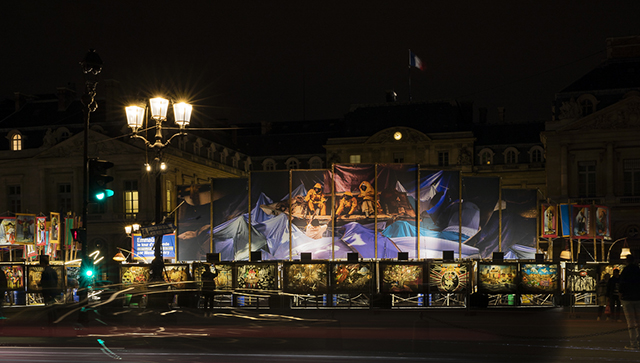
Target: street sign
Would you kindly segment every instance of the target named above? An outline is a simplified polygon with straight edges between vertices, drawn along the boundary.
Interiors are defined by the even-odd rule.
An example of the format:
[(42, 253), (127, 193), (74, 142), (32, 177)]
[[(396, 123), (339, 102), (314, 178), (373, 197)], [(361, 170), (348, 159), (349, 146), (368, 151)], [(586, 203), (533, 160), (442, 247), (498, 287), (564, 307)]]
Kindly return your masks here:
[(140, 235), (144, 238), (155, 236), (160, 236), (174, 233), (177, 227), (172, 223), (164, 223), (166, 224), (161, 224), (148, 226), (140, 228)]

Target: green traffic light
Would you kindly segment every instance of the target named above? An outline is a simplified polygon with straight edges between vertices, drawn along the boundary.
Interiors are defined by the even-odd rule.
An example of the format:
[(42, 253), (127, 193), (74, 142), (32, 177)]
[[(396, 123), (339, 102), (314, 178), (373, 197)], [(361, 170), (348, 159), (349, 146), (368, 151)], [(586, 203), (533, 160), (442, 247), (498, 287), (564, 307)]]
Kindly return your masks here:
[(93, 274), (93, 270), (90, 269), (85, 271), (85, 275), (88, 277), (91, 277)]
[(95, 195), (96, 200), (99, 200), (100, 201), (105, 199), (105, 194), (104, 192), (100, 192)]

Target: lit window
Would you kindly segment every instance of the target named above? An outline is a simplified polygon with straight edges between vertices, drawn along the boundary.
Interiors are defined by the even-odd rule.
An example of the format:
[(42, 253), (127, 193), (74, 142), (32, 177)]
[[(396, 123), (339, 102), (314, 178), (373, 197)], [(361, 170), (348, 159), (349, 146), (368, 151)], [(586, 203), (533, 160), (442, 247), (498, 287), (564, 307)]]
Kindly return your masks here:
[(360, 163), (361, 161), (361, 155), (350, 155), (350, 163)]
[(14, 151), (18, 151), (22, 150), (22, 135), (20, 134), (14, 134), (11, 138), (11, 150)]
[(492, 164), (493, 160), (492, 161), (493, 156), (491, 151), (487, 150), (480, 152), (480, 163), (484, 165), (488, 165)]
[(172, 209), (171, 200), (172, 202), (172, 182), (169, 180), (167, 180), (166, 183), (166, 209), (167, 211), (171, 211)]
[(139, 199), (138, 184), (137, 180), (124, 181), (124, 197), (125, 215), (125, 219), (135, 219), (139, 210)]

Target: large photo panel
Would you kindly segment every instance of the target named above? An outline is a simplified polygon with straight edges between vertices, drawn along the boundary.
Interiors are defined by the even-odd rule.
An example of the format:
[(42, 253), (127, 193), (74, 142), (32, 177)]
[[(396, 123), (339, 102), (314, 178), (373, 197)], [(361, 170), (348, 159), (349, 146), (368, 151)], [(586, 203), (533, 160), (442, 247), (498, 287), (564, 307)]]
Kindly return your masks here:
[[(386, 225), (386, 221), (379, 221), (376, 227), (376, 215), (383, 211), (377, 196), (378, 192), (375, 188), (376, 168), (375, 164), (350, 164), (348, 165), (334, 165), (334, 187), (336, 210), (334, 221), (335, 229), (334, 233), (336, 238), (340, 240), (336, 245), (345, 247), (338, 249), (335, 254), (335, 259), (346, 259), (348, 253), (357, 253), (362, 258), (381, 258), (386, 254), (397, 256), (397, 248), (393, 247), (391, 241), (380, 233)], [(337, 213), (342, 201), (343, 207), (339, 216)], [(350, 205), (346, 207), (344, 200), (348, 200)], [(355, 210), (350, 206), (356, 205)], [(349, 212), (343, 213), (348, 208)]]
[(213, 253), (219, 253), (221, 261), (232, 261), (238, 259), (248, 259), (249, 253), (248, 247), (249, 233), (250, 230), (248, 222), (249, 201), (248, 178), (222, 178), (218, 179), (212, 179), (211, 183), (212, 187), (212, 218), (213, 224), (212, 235)]
[(289, 223), (288, 219), (290, 175), (289, 171), (260, 171), (251, 173), (251, 222), (252, 228), (251, 251), (261, 251), (262, 260), (289, 259)]
[(211, 252), (211, 211), (212, 191), (211, 184), (192, 184), (192, 185), (177, 186), (178, 203), (179, 207), (177, 211), (177, 234), (178, 254), (177, 259), (183, 261), (196, 261), (205, 259), (207, 253)]
[(332, 207), (331, 173), (327, 170), (291, 170), (291, 225), (292, 259), (300, 259), (300, 253), (312, 253), (313, 259), (332, 259), (334, 249), (339, 253), (347, 248), (338, 238), (335, 248), (332, 241)]

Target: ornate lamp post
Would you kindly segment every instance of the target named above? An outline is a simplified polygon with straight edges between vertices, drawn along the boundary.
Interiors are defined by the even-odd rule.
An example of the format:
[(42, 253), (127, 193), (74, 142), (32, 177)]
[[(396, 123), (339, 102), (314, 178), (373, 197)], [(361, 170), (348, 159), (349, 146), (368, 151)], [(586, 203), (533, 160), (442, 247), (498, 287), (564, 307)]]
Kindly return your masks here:
[[(159, 224), (163, 223), (162, 209), (162, 191), (161, 176), (166, 167), (162, 159), (162, 151), (175, 137), (186, 134), (185, 128), (189, 125), (192, 111), (192, 106), (184, 102), (173, 104), (174, 118), (175, 122), (178, 126), (178, 131), (172, 135), (164, 142), (163, 125), (167, 118), (167, 113), (169, 106), (169, 100), (158, 97), (149, 100), (148, 116), (155, 121), (155, 127), (156, 131), (154, 140), (149, 140), (137, 133), (143, 125), (147, 108), (138, 106), (132, 106), (126, 107), (127, 122), (132, 131), (131, 137), (143, 140), (146, 146), (155, 151), (156, 176), (155, 209), (155, 223)], [(161, 270), (156, 270), (164, 266), (162, 250), (162, 235), (155, 237), (154, 252), (154, 260), (152, 268), (153, 273), (156, 279), (161, 275)], [(147, 165), (147, 171), (151, 171), (150, 165)], [(164, 127), (164, 129), (176, 129)]]

